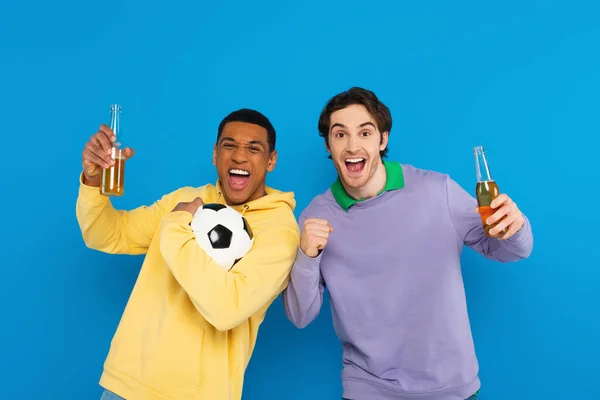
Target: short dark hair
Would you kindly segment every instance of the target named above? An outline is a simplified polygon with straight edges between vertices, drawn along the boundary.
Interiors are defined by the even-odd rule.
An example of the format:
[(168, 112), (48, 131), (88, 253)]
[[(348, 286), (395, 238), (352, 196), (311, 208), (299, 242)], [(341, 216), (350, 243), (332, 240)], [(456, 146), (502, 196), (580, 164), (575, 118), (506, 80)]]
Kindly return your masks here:
[(275, 150), (276, 138), (276, 132), (270, 120), (264, 115), (258, 111), (252, 109), (244, 108), (232, 112), (223, 119), (219, 125), (217, 137), (216, 141), (218, 142), (222, 134), (225, 125), (230, 122), (241, 122), (253, 124), (263, 127), (267, 130), (267, 142), (269, 146), (269, 151), (271, 152)]
[[(387, 106), (378, 99), (374, 92), (360, 87), (353, 87), (345, 91), (340, 93), (331, 98), (321, 112), (318, 123), (318, 127), (319, 135), (325, 139), (325, 143), (329, 146), (329, 140), (330, 118), (332, 113), (345, 108), (351, 105), (360, 105), (364, 106), (374, 119), (380, 132), (391, 132), (392, 124), (392, 119), (390, 111)], [(388, 150), (387, 145), (386, 148), (380, 152), (381, 158), (386, 157)]]

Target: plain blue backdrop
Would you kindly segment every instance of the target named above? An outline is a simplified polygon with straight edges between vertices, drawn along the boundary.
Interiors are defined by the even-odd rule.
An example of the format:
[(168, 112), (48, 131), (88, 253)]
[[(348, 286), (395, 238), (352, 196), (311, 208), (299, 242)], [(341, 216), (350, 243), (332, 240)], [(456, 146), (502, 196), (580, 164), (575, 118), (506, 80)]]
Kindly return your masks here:
[[(0, 392), (6, 399), (98, 399), (101, 391), (97, 383), (108, 348), (143, 258), (102, 254), (85, 248), (78, 229), (74, 210), (83, 145), (109, 116), (109, 103), (121, 103), (124, 141), (138, 151), (127, 167), (126, 195), (114, 202), (121, 209), (147, 204), (178, 187), (215, 182), (211, 153), (218, 123), (228, 112), (244, 106), (259, 109), (271, 118), (278, 132), (279, 161), (267, 184), (297, 193), (297, 214), (336, 177), (316, 129), (319, 111), (330, 96), (355, 84), (374, 90), (394, 113), (389, 158), (449, 174), (471, 192), (476, 187), (472, 147), (481, 144), (487, 149), (493, 177), (531, 219), (536, 243), (530, 259), (514, 264), (493, 263), (466, 249), (463, 257), (466, 288), (483, 385), (480, 399), (493, 400), (598, 398), (600, 265), (596, 248), (599, 228), (597, 167), (600, 125), (600, 5), (591, 1), (510, 1), (486, 3), (473, 1), (367, 1), (243, 2), (75, 1), (7, 0), (0, 3), (0, 127), (4, 146), (0, 185), (3, 216), (1, 248)], [(268, 313), (246, 376), (244, 400), (340, 399), (340, 347), (332, 329), (328, 302), (316, 321), (301, 331), (288, 322), (279, 299)]]

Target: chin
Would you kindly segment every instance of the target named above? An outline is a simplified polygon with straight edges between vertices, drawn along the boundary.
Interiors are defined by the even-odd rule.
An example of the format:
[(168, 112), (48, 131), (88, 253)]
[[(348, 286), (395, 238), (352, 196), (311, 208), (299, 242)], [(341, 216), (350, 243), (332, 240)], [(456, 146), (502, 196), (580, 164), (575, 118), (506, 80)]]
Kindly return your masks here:
[(353, 172), (349, 171), (348, 167), (346, 163), (342, 162), (342, 163), (337, 165), (338, 174), (345, 185), (352, 188), (360, 188), (368, 182), (370, 174), (370, 169), (367, 163), (362, 163), (362, 168), (358, 171)]
[[(252, 192), (252, 182), (250, 175), (242, 176), (228, 172), (221, 177), (221, 184), (227, 203), (234, 205), (238, 205), (248, 201)], [(236, 172), (240, 170), (232, 170)]]
[(341, 175), (341, 179), (345, 185), (346, 186), (355, 189), (359, 189), (365, 186), (368, 182), (368, 176), (353, 177), (349, 177), (346, 175)]
[(244, 203), (248, 201), (250, 197), (250, 196), (246, 191), (242, 192), (233, 190), (230, 188), (225, 188), (224, 191), (225, 197), (228, 204), (233, 205), (239, 205)]

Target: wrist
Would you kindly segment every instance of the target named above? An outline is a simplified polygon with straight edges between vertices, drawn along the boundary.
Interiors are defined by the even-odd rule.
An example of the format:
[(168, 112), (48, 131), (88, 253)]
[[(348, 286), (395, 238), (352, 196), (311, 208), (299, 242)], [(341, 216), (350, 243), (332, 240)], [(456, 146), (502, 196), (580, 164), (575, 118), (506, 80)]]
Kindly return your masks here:
[(516, 231), (518, 232), (522, 230), (524, 228), (525, 224), (525, 220), (522, 216), (521, 218), (521, 225), (519, 229)]
[(316, 249), (305, 248), (301, 246), (300, 247), (300, 248), (302, 252), (306, 257), (310, 258), (314, 258), (318, 257), (320, 252)]
[(299, 246), (299, 250), (302, 255), (306, 258), (311, 260), (315, 260), (320, 259), (322, 252), (322, 250), (315, 250), (312, 252), (309, 250), (305, 251), (301, 246)]
[(298, 250), (296, 258), (292, 272), (292, 274), (296, 276), (317, 278), (320, 272), (320, 267), (322, 252), (318, 252), (317, 256), (313, 257), (308, 256), (304, 251), (301, 246), (298, 246)]
[(84, 172), (82, 175), (82, 183), (87, 186), (94, 187), (100, 187), (101, 179), (98, 175), (98, 177), (88, 177)]

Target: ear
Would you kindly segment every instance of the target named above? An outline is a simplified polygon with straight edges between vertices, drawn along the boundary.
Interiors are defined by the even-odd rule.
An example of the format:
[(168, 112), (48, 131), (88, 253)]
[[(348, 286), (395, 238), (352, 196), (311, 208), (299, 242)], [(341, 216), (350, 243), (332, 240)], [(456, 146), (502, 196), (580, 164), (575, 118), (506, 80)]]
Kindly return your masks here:
[(276, 165), (278, 155), (276, 150), (273, 150), (269, 156), (269, 159), (267, 165), (267, 172), (272, 172)]
[(381, 133), (380, 150), (381, 151), (382, 151), (387, 147), (389, 135), (389, 132), (386, 131)]
[(217, 150), (217, 145), (215, 144), (213, 148), (213, 152), (212, 161), (214, 166), (216, 166)]

